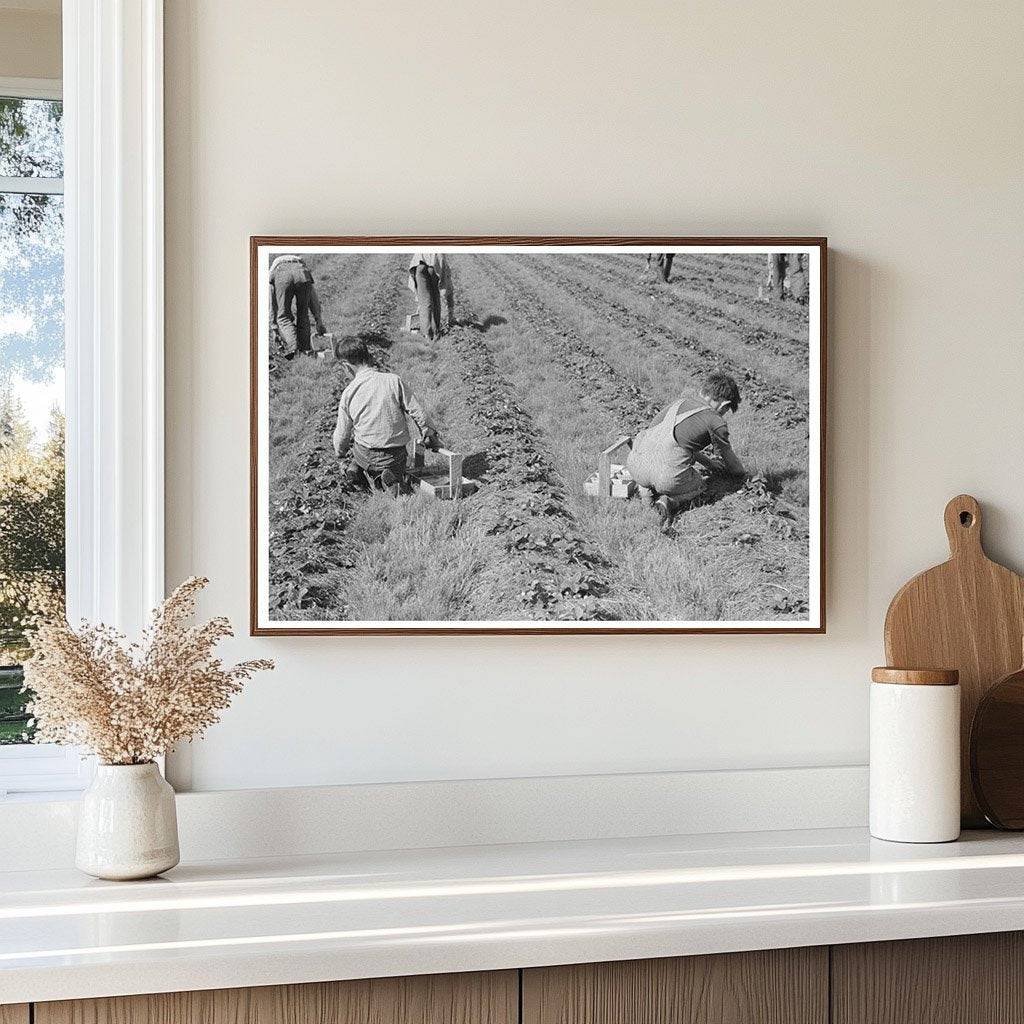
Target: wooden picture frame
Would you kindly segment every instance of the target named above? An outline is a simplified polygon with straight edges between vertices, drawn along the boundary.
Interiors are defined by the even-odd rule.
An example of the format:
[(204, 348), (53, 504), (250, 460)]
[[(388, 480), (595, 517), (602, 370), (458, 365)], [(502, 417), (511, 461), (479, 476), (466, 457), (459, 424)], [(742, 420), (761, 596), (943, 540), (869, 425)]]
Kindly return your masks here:
[[(827, 244), (825, 237), (546, 236), (293, 236), (269, 235), (250, 237), (250, 631), (253, 636), (662, 634), (824, 634), (826, 625)], [(289, 253), (320, 266), (327, 257), (382, 256), (405, 257), (425, 249), (458, 255), (510, 257), (641, 257), (646, 253), (671, 252), (689, 262), (680, 287), (699, 286), (700, 273), (688, 277), (693, 259), (707, 256), (710, 266), (730, 268), (721, 301), (698, 297), (714, 326), (746, 323), (752, 337), (758, 337), (753, 284), (735, 284), (731, 259), (748, 274), (746, 257), (793, 256), (807, 272), (807, 497), (806, 526), (802, 509), (797, 510), (798, 532), (806, 534), (808, 573), (807, 597), (793, 605), (806, 616), (751, 620), (556, 620), (541, 618), (478, 620), (315, 620), (302, 608), (293, 619), (287, 611), (274, 618), (270, 613), (270, 438), (270, 354), (269, 272), (272, 260)], [(610, 488), (615, 456), (623, 452), (621, 432), (595, 442), (593, 455), (597, 488)], [(406, 321), (409, 311), (398, 309), (384, 329), (390, 343), (416, 320)], [(743, 384), (758, 384), (758, 373), (732, 357), (716, 356), (715, 360), (746, 375)], [(671, 300), (671, 283), (654, 282), (651, 301)], [(732, 538), (739, 548), (760, 543), (763, 537), (752, 530)], [(785, 509), (770, 524), (784, 532), (789, 528)], [(328, 436), (324, 437), (320, 463), (333, 457)], [(771, 482), (757, 492), (769, 503), (775, 498)], [(479, 317), (470, 324), (483, 337), (488, 328)], [(638, 390), (644, 380), (637, 359), (636, 382)], [(680, 305), (692, 304), (692, 294), (683, 292)], [(573, 495), (584, 481), (572, 480)], [(487, 319), (506, 324), (504, 315)], [(660, 327), (663, 342), (671, 333)], [(662, 344), (658, 358), (667, 358)], [(763, 538), (775, 538), (767, 529)], [(757, 494), (748, 503), (755, 507)]]

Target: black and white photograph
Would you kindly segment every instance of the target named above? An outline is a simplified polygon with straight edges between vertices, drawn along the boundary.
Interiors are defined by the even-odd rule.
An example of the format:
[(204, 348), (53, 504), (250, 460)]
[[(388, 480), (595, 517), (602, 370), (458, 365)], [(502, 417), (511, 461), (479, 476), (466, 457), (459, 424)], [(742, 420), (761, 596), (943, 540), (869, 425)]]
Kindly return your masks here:
[(824, 239), (685, 240), (675, 239), (251, 239), (252, 351), (252, 630), (254, 634), (377, 632), (823, 632)]

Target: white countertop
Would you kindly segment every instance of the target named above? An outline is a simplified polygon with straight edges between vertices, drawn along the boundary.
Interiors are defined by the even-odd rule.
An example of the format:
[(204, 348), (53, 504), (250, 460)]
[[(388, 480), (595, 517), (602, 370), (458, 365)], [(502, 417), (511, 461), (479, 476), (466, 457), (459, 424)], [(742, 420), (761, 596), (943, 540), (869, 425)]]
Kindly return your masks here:
[(907, 846), (872, 841), (862, 829), (821, 830), (487, 846), (181, 865), (160, 879), (138, 883), (104, 883), (67, 870), (0, 873), (0, 1003), (167, 991), (504, 968), (1024, 929), (1024, 836), (988, 832), (967, 833), (958, 844)]

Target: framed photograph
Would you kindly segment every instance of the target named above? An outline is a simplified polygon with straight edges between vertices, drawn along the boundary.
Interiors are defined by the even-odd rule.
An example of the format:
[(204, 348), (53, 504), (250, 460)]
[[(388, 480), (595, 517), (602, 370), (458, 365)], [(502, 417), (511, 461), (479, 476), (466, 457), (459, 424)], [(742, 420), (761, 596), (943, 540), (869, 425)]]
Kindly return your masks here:
[(252, 237), (251, 245), (251, 628), (254, 635), (525, 633), (824, 633), (825, 627), (826, 240), (822, 238)]

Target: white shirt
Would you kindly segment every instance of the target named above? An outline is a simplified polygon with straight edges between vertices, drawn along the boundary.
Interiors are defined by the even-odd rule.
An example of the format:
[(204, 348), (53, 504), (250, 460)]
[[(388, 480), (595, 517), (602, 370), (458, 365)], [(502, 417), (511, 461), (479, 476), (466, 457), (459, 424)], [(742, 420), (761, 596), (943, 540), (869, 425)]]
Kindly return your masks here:
[(332, 438), (335, 451), (339, 455), (345, 454), (353, 442), (368, 448), (390, 448), (408, 445), (410, 437), (407, 419), (411, 418), (423, 436), (431, 426), (417, 398), (398, 375), (361, 366), (352, 381), (346, 387), (339, 402), (337, 423)]

